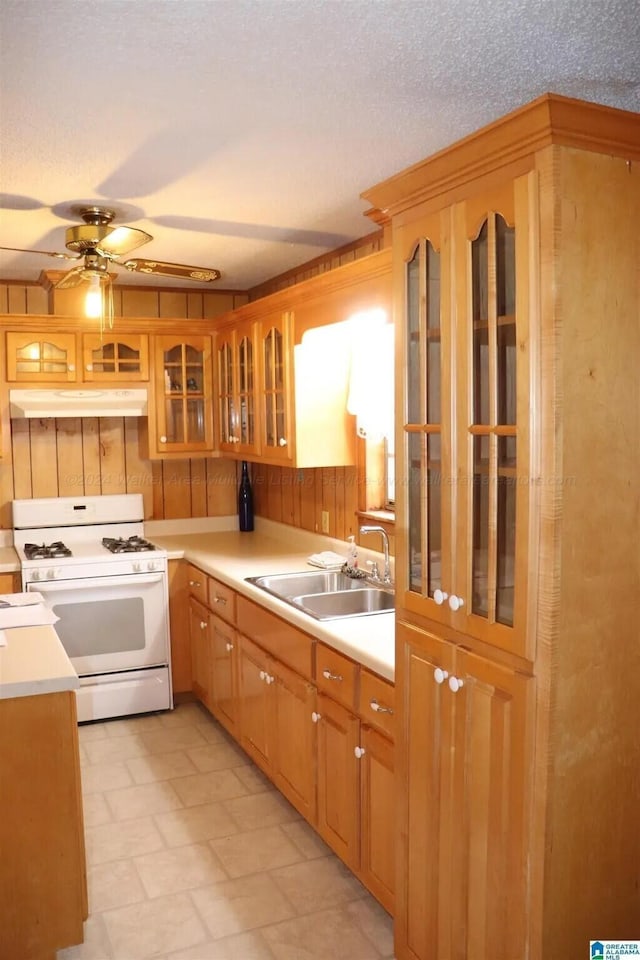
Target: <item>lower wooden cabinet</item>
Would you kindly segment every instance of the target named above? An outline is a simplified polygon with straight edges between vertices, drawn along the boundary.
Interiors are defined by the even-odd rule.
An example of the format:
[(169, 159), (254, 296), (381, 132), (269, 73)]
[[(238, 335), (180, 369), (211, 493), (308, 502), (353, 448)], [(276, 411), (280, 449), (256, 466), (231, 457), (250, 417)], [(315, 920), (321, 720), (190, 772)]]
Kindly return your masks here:
[(348, 658), (189, 565), (187, 575), (193, 692), (296, 808), (390, 913), (394, 910), (396, 821), (394, 765), (395, 706), (394, 686)]
[(457, 960), (512, 960), (526, 955), (523, 905), (527, 894), (525, 863), (528, 773), (530, 769), (530, 723), (533, 716), (533, 680), (476, 655), (457, 649), (431, 634), (399, 623), (397, 627), (402, 656), (396, 665), (405, 735), (398, 751), (400, 871), (396, 901), (396, 957), (405, 958), (445, 957)]

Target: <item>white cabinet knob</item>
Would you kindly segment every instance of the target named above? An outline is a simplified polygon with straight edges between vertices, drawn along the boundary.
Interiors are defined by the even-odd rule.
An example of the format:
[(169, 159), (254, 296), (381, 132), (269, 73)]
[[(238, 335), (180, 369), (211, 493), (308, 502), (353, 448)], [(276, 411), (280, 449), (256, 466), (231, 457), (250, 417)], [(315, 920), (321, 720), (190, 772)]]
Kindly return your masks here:
[(202, 582), (194, 580), (189, 580), (189, 586), (194, 587), (200, 587)]
[(437, 684), (442, 684), (447, 677), (449, 676), (448, 672), (439, 668), (434, 668), (434, 679)]
[(234, 648), (234, 647), (233, 643), (229, 642), (226, 642), (226, 648), (227, 652), (231, 652)]
[(205, 621), (200, 621), (200, 627), (203, 631), (204, 630), (207, 628), (207, 622)]
[(333, 674), (330, 670), (326, 669), (322, 673), (323, 677), (328, 680), (339, 682), (343, 681), (343, 675)]
[(89, 363), (90, 364), (86, 364), (86, 371), (91, 372), (93, 369), (93, 364)]
[(282, 437), (281, 437), (278, 442), (278, 444), (280, 447), (284, 447), (287, 445), (287, 441), (286, 438)]
[(451, 595), (449, 598), (449, 606), (451, 610), (455, 612), (459, 609), (464, 606), (464, 600), (456, 595)]
[(377, 712), (389, 714), (393, 715), (394, 712), (392, 708), (381, 704), (375, 699), (370, 701), (370, 707), (372, 711)]
[(449, 595), (438, 588), (434, 592), (434, 597), (433, 595), (434, 602), (438, 605), (442, 605)]
[(260, 670), (259, 673), (259, 678), (264, 681), (266, 680), (266, 676), (267, 676), (266, 672), (264, 670)]
[(266, 674), (265, 678), (265, 682), (269, 685), (275, 681), (275, 680), (274, 676), (267, 674)]
[(362, 758), (365, 754), (365, 749), (357, 745), (354, 749), (354, 753), (357, 759), (358, 759)]
[(69, 372), (74, 372), (75, 370), (75, 364), (71, 363), (67, 365), (67, 368)]
[(311, 715), (312, 720), (314, 723), (318, 723), (321, 718), (320, 714), (314, 711)]
[(159, 439), (162, 444), (163, 442), (163, 444), (167, 442), (167, 438), (165, 435), (161, 435)]
[(464, 681), (454, 676), (450, 677), (448, 682), (450, 690), (454, 693), (458, 692), (464, 685)]

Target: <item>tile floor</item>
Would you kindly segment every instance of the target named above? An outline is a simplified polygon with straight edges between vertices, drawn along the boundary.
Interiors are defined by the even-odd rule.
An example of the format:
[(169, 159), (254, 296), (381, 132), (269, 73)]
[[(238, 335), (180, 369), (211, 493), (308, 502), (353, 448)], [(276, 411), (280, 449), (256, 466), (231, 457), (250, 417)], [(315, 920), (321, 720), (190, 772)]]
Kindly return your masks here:
[(350, 960), (389, 960), (393, 957), (392, 919), (201, 706), (188, 702), (172, 712), (81, 726), (80, 733), (90, 916), (85, 925), (85, 943), (57, 952), (58, 960)]

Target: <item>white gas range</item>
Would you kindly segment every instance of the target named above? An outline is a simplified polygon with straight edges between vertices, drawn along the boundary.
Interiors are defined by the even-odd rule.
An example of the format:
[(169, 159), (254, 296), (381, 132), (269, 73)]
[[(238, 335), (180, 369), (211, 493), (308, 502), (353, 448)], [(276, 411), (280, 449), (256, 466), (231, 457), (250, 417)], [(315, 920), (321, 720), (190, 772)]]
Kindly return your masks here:
[(12, 501), (14, 545), (21, 562), (23, 590), (40, 592), (59, 619), (54, 626), (79, 677), (78, 718), (81, 722), (172, 708), (166, 553), (144, 538), (143, 501), (139, 494), (69, 498), (47, 498)]

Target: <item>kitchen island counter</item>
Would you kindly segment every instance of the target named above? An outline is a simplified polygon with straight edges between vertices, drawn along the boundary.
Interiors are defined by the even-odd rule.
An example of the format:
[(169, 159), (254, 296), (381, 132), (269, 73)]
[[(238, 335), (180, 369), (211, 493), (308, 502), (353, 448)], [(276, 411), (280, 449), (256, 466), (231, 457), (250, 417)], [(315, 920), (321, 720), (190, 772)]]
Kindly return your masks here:
[(53, 627), (48, 625), (42, 625), (7, 629), (3, 632), (7, 641), (5, 646), (0, 646), (0, 699), (5, 699), (73, 690), (79, 688), (79, 679)]
[[(235, 530), (222, 530), (198, 533), (164, 533), (160, 523), (149, 535), (157, 546), (167, 550), (170, 559), (183, 558), (241, 594), (266, 608), (310, 635), (340, 651), (390, 681), (394, 680), (395, 615), (392, 611), (368, 616), (319, 621), (247, 582), (245, 578), (271, 574), (314, 570), (307, 562), (309, 555), (325, 550), (332, 550), (346, 555), (346, 544), (288, 526), (257, 518), (255, 531), (248, 533)], [(362, 562), (369, 557), (380, 560), (380, 554), (360, 549)]]

